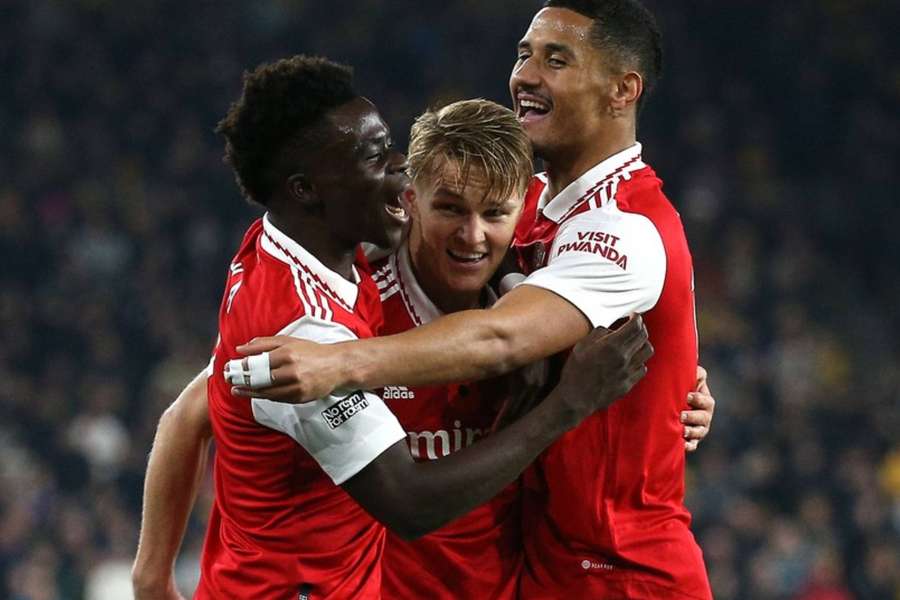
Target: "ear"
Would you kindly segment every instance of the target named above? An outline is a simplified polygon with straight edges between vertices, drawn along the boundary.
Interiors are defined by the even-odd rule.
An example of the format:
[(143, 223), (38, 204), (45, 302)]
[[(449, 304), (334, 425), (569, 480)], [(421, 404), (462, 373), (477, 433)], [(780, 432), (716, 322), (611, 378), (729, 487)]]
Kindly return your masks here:
[(419, 208), (417, 202), (418, 197), (414, 185), (411, 185), (400, 195), (401, 203), (410, 215), (418, 215)]
[(292, 201), (307, 209), (312, 209), (320, 206), (320, 201), (316, 192), (315, 187), (306, 175), (298, 173), (288, 177), (285, 183), (286, 193), (287, 197)]
[(619, 77), (613, 79), (613, 89), (610, 101), (610, 107), (614, 116), (619, 116), (627, 110), (635, 106), (643, 91), (643, 80), (639, 73), (632, 71), (628, 71)]

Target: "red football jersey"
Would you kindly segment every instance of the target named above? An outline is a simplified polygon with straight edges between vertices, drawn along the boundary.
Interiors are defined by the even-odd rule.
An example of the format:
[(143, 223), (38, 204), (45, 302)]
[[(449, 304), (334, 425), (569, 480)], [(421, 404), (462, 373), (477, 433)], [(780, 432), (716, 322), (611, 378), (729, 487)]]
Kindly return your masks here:
[(195, 598), (257, 598), (295, 600), (299, 598), (381, 598), (380, 562), (386, 530), (338, 486), (396, 442), (406, 438), (403, 429), (377, 395), (358, 391), (340, 392), (308, 404), (293, 405), (233, 396), (222, 372), (226, 362), (239, 357), (235, 347), (257, 336), (288, 335), (328, 343), (372, 336), (372, 324), (381, 322), (378, 292), (369, 275), (355, 270), (356, 282), (348, 281), (326, 267), (264, 218), (251, 226), (233, 260), (219, 316), (220, 339), (214, 352), (208, 384), (209, 408), (216, 445), (214, 481), (215, 497), (201, 561), (201, 579)]
[[(444, 599), (475, 598), (482, 600), (515, 598), (522, 558), (520, 530), (519, 485), (517, 481), (509, 486), (495, 498), (442, 528), (415, 541), (405, 541), (389, 532), (383, 558), (383, 592), (385, 598), (417, 598)], [(381, 396), (406, 430), (411, 452), (419, 460), (433, 460), (470, 445), (489, 431), (501, 403), (507, 392), (504, 378), (469, 384), (411, 387), (386, 387)], [(384, 315), (383, 335), (395, 334), (429, 322), (441, 316), (441, 312), (425, 294), (414, 277), (407, 245), (395, 253), (372, 264), (376, 283), (381, 292)]]
[(679, 416), (696, 381), (697, 341), (693, 292), (692, 262), (680, 217), (662, 192), (662, 184), (652, 169), (642, 162), (639, 143), (596, 165), (552, 199), (545, 191), (546, 179), (539, 175), (531, 182), (515, 242), (521, 265), (530, 275), (522, 284), (550, 289), (576, 305), (595, 326), (607, 326), (633, 312), (642, 313), (656, 353), (647, 364), (648, 374), (631, 392), (608, 409), (594, 414), (550, 447), (526, 476), (523, 506), (526, 563), (521, 582), (522, 598), (711, 598), (701, 551), (689, 529), (690, 515), (683, 504), (685, 455)]

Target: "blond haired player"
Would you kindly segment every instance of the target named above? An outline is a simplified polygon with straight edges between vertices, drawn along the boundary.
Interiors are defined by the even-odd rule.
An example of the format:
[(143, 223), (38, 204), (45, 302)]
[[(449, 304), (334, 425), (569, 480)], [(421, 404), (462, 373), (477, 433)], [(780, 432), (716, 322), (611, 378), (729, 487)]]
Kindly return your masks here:
[[(385, 314), (385, 333), (395, 333), (429, 321), (439, 315), (492, 302), (492, 293), (486, 284), (509, 245), (522, 204), (521, 198), (530, 173), (530, 146), (511, 111), (484, 100), (463, 101), (422, 115), (413, 127), (409, 159), (415, 189), (407, 198), (413, 218), (409, 241), (397, 251), (375, 262), (375, 279), (380, 290)], [(386, 597), (450, 597), (513, 598), (522, 559), (517, 485), (511, 485), (494, 499), (447, 526), (414, 542), (389, 534), (384, 557), (383, 587)], [(135, 571), (136, 582), (150, 582), (137, 590), (153, 590), (152, 581), (175, 594), (170, 570), (190, 506), (197, 469), (210, 433), (205, 390), (194, 382), (162, 417), (146, 484), (145, 525)], [(385, 389), (381, 396), (405, 428), (412, 454), (423, 461), (443, 456), (468, 445), (490, 432), (500, 401), (510, 397), (505, 380), (488, 383), (412, 388), (397, 386)]]
[[(567, 375), (540, 405), (499, 432), (438, 461), (416, 462), (410, 454), (405, 432), (378, 396), (361, 389), (337, 390), (303, 406), (231, 396), (229, 382), (265, 383), (270, 371), (256, 359), (240, 359), (235, 348), (256, 336), (274, 333), (325, 343), (363, 338), (375, 334), (382, 324), (378, 291), (358, 250), (361, 241), (388, 244), (399, 212), (394, 206), (407, 184), (404, 155), (391, 148), (390, 133), (374, 106), (353, 89), (350, 69), (321, 58), (298, 56), (262, 65), (245, 75), (243, 92), (218, 127), (226, 139), (226, 156), (247, 199), (265, 207), (265, 216), (251, 225), (231, 263), (219, 314), (219, 334), (207, 381), (208, 417), (215, 440), (215, 498), (201, 560), (201, 578), (196, 598), (381, 598), (381, 560), (387, 526), (407, 538), (422, 535), (471, 510), (500, 492), (550, 443), (594, 411), (613, 402), (645, 374), (643, 364), (652, 352), (639, 316), (612, 333), (598, 330), (571, 360)], [(191, 493), (200, 462), (198, 436), (192, 436), (194, 452), (173, 456), (165, 446), (150, 461), (135, 581), (139, 597), (178, 597), (170, 578), (172, 559), (182, 532)], [(181, 467), (173, 475), (188, 484), (177, 502), (159, 494), (172, 489), (170, 457)]]
[(694, 307), (692, 261), (679, 216), (662, 191), (662, 182), (644, 161), (637, 135), (637, 113), (661, 72), (661, 37), (653, 17), (637, 0), (549, 0), (537, 14), (519, 44), (510, 82), (514, 108), (546, 170), (532, 184), (516, 237), (521, 264), (528, 277), (488, 310), (464, 310), (403, 334), (324, 348), (280, 339), (259, 340), (240, 350), (247, 355), (268, 352), (276, 385), (252, 392), (287, 402), (300, 402), (339, 386), (421, 385), (491, 376), (568, 349), (595, 326), (607, 326), (635, 311), (644, 314), (657, 353), (648, 365), (649, 375), (621, 403), (592, 417), (545, 453), (529, 483), (529, 515), (534, 517), (525, 540), (527, 565), (521, 585), (525, 598), (602, 597), (706, 599), (711, 596), (701, 551), (690, 531), (690, 515), (684, 504), (684, 459), (681, 418), (685, 395), (694, 387), (697, 364), (697, 336)]

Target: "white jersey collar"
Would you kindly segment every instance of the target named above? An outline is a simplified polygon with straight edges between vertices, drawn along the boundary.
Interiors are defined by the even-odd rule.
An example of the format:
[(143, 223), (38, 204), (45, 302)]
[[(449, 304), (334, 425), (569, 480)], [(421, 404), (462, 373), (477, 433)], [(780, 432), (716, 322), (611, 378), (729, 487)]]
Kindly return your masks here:
[(263, 219), (263, 233), (261, 240), (262, 248), (273, 257), (300, 271), (300, 277), (308, 277), (317, 285), (352, 312), (358, 295), (358, 285), (361, 280), (360, 276), (355, 266), (351, 266), (353, 280), (349, 281), (323, 264), (313, 255), (304, 249), (301, 245), (281, 231), (272, 223), (267, 212)]
[[(417, 326), (426, 324), (444, 315), (444, 314), (424, 292), (416, 278), (412, 267), (408, 241), (404, 241), (400, 248), (396, 251), (393, 257), (396, 261), (398, 276), (400, 280), (400, 290), (402, 298)], [(485, 290), (488, 300), (486, 308), (492, 306), (498, 298), (490, 286), (486, 286)]]
[[(571, 183), (553, 198), (549, 198), (549, 184), (545, 186), (538, 201), (538, 205), (544, 216), (558, 223), (567, 215), (584, 199), (599, 190), (606, 181), (622, 176), (627, 177), (629, 173), (645, 166), (641, 160), (642, 144), (637, 143), (611, 156), (597, 164)], [(544, 181), (548, 183), (545, 176)]]

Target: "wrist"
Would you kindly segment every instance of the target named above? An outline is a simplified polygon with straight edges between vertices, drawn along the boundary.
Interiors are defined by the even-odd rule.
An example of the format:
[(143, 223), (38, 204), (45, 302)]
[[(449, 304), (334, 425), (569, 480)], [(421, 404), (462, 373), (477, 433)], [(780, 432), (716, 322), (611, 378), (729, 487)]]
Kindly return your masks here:
[(539, 418), (543, 424), (552, 424), (553, 434), (554, 439), (563, 433), (576, 427), (583, 419), (585, 415), (575, 407), (574, 403), (567, 401), (566, 394), (558, 387), (552, 390), (533, 412), (543, 411)]
[(135, 566), (132, 571), (132, 585), (135, 592), (144, 594), (157, 593), (161, 593), (167, 590), (171, 587), (174, 588), (174, 574), (171, 568), (165, 569), (151, 569), (144, 567)]
[(367, 389), (372, 386), (367, 385), (371, 375), (366, 359), (366, 353), (356, 350), (358, 346), (363, 344), (346, 343), (337, 355), (335, 376), (336, 382), (335, 389)]

